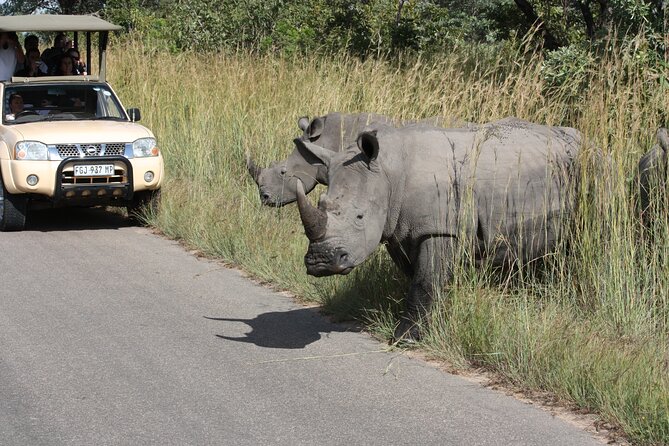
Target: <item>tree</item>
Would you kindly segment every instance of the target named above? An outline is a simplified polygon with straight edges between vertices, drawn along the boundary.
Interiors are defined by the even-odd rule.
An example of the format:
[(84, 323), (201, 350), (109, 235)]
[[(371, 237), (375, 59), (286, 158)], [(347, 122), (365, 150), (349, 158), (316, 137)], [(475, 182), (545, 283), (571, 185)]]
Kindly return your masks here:
[(585, 41), (593, 42), (613, 32), (622, 37), (626, 35), (634, 35), (643, 30), (647, 32), (661, 34), (665, 32), (664, 28), (667, 15), (667, 3), (661, 0), (513, 0), (524, 16), (526, 30), (533, 26), (537, 27), (544, 40), (544, 47), (552, 51), (562, 46)]

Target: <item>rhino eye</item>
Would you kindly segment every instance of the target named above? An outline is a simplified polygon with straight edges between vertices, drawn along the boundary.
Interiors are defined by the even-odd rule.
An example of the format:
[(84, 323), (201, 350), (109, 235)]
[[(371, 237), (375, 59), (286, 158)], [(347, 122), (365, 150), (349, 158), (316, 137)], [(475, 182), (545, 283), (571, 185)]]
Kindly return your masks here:
[(358, 214), (356, 217), (358, 221), (362, 220), (364, 216), (363, 214)]
[(284, 166), (280, 171), (280, 175), (282, 176), (286, 176), (285, 175), (287, 171), (287, 170)]

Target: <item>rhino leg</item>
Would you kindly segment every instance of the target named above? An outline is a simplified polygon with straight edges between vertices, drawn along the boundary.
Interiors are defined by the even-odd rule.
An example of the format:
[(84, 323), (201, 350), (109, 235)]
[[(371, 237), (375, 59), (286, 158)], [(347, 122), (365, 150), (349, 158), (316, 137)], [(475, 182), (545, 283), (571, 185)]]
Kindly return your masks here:
[(406, 298), (404, 311), (394, 332), (393, 343), (414, 343), (421, 339), (421, 327), (426, 324), (435, 294), (440, 287), (450, 282), (452, 277), (453, 261), (453, 256), (455, 249), (455, 238), (451, 236), (432, 236), (423, 240), (418, 247), (418, 252), (415, 258), (409, 293)]

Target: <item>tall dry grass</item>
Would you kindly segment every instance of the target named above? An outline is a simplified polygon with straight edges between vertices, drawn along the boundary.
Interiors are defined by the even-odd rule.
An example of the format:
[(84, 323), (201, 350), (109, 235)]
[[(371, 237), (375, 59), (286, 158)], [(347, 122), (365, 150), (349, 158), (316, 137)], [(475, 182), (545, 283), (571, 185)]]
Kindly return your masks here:
[(546, 391), (601, 415), (603, 419), (622, 428), (635, 443), (669, 444), (669, 227), (666, 219), (656, 221), (649, 233), (641, 232), (636, 208), (634, 174), (637, 160), (650, 148), (663, 111), (669, 109), (668, 91), (659, 88), (658, 73), (639, 63), (633, 51), (614, 51), (587, 74), (585, 94), (574, 98), (572, 88), (549, 90), (542, 80), (542, 58), (522, 49), (505, 49), (487, 58), (462, 47), (437, 60), (357, 60), (346, 56), (285, 58), (250, 54), (172, 54), (129, 42), (111, 53), (108, 74), (126, 106), (141, 107), (146, 125), (156, 133), (166, 160), (167, 175), (161, 212), (151, 221), (165, 233), (204, 253), (238, 265), (260, 279), (317, 303), (342, 318), (358, 318), (380, 337), (390, 337), (406, 283), (381, 249), (350, 276), (319, 279), (307, 277), (302, 261), (307, 245), (295, 206), (276, 209), (260, 207), (256, 186), (246, 172), (244, 157), (248, 151), (261, 165), (284, 157), (293, 149), (291, 141), (298, 134), (297, 119), (303, 115), (364, 111), (411, 119), (433, 116), (456, 117), (480, 123), (512, 115), (540, 123), (578, 127), (586, 139), (578, 210), (567, 250), (556, 256), (547, 274), (540, 279), (522, 276), (501, 286), (485, 274), (462, 265), (457, 271), (455, 283), (438, 299), (429, 331), (421, 348), (454, 363), (489, 367), (519, 386)]

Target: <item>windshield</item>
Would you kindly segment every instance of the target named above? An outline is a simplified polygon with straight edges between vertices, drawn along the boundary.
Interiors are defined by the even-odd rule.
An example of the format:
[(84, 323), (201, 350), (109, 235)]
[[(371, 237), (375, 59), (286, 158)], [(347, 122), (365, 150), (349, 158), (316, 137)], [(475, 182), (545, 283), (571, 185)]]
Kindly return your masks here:
[(104, 84), (86, 84), (75, 85), (69, 84), (30, 85), (10, 86), (5, 89), (3, 108), (3, 124), (17, 124), (31, 122), (65, 120), (71, 121), (104, 119), (115, 120), (127, 120), (126, 115), (117, 99), (110, 89)]

